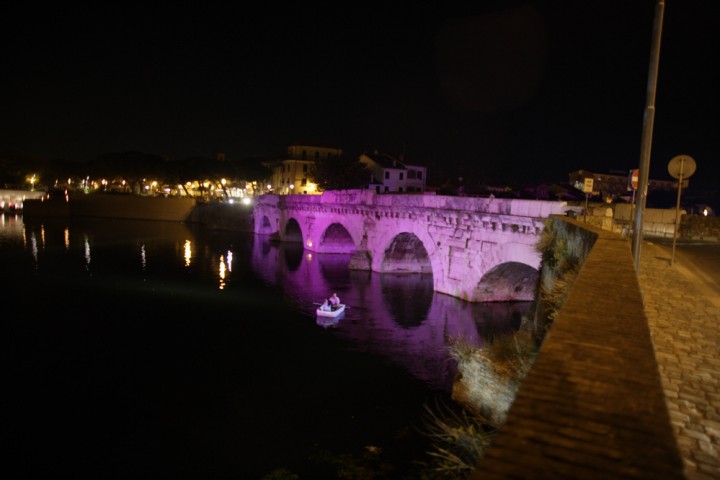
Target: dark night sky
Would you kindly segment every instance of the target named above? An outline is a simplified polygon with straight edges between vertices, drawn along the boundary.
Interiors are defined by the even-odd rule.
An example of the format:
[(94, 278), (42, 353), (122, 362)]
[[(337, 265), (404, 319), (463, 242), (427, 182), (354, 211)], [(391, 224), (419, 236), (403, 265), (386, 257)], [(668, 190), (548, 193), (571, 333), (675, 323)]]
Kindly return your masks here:
[[(293, 143), (339, 147), (351, 154), (373, 149), (405, 154), (416, 162), (449, 174), (500, 181), (510, 179), (566, 181), (568, 172), (581, 168), (603, 172), (638, 168), (655, 4), (654, 0), (610, 0), (602, 2), (556, 1), (494, 1), (460, 10), (437, 6), (366, 8), (341, 4), (314, 8), (308, 5), (242, 8), (237, 2), (223, 6), (134, 5), (99, 3), (96, 11), (64, 5), (17, 7), (3, 3), (0, 155), (20, 154), (85, 161), (103, 153), (137, 150), (175, 159), (224, 151), (230, 159), (280, 155)], [(666, 0), (651, 165), (651, 178), (668, 179), (667, 162), (678, 153), (693, 155), (698, 166), (695, 180), (716, 186), (720, 172), (720, 123), (718, 116), (720, 10), (713, 0)]]

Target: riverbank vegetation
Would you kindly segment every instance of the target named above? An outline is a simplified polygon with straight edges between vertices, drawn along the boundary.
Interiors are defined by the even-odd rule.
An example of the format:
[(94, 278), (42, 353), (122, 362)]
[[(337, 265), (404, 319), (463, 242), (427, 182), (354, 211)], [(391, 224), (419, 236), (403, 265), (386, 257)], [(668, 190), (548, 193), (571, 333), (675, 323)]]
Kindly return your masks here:
[(441, 478), (463, 479), (478, 466), (496, 433), (505, 421), (516, 394), (533, 364), (543, 339), (560, 309), (592, 243), (582, 238), (582, 233), (568, 227), (566, 223), (550, 218), (545, 221), (544, 228), (536, 247), (542, 258), (535, 305), (528, 317), (523, 319), (520, 329), (512, 334), (483, 339), (483, 344), (478, 346), (463, 338), (452, 338), (449, 347), (451, 357), (457, 364), (457, 373), (452, 395), (460, 410), (444, 406), (427, 407), (426, 432), (433, 440), (433, 450), (429, 453), (434, 460), (433, 469)]

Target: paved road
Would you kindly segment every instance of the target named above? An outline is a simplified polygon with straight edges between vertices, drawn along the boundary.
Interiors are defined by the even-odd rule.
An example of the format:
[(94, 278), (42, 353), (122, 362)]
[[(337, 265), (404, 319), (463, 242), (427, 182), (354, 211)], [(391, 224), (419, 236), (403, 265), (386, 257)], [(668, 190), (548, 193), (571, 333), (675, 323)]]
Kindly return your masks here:
[(703, 244), (682, 242), (676, 243), (675, 259), (671, 267), (672, 240), (646, 240), (641, 249), (638, 277), (671, 419), (684, 464), (686, 477), (693, 480), (720, 479), (720, 244)]
[[(720, 290), (720, 242), (685, 241), (677, 240), (675, 248), (675, 254), (673, 265), (691, 279), (699, 282), (699, 286), (708, 297), (712, 301), (720, 308), (720, 298), (716, 295)], [(672, 259), (672, 239), (648, 240), (664, 248), (668, 258)]]

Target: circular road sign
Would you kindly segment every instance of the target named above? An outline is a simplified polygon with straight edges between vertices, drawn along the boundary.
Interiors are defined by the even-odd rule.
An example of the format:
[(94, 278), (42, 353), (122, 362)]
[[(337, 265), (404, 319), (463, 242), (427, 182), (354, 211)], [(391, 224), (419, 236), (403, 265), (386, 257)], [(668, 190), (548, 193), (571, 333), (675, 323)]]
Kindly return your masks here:
[(639, 176), (639, 171), (638, 169), (634, 169), (631, 173), (631, 185), (633, 189), (637, 189), (638, 188)]
[(694, 159), (687, 155), (678, 155), (671, 159), (668, 165), (668, 171), (673, 178), (679, 179), (681, 174), (684, 179), (688, 178), (693, 175), (696, 169), (696, 164)]

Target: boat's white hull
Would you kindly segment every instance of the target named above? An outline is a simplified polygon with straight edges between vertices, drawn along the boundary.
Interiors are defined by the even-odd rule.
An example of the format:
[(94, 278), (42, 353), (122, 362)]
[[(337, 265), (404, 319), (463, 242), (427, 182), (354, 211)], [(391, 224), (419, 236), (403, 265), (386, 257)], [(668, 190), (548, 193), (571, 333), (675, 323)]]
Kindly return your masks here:
[(322, 311), (319, 307), (316, 311), (318, 316), (325, 317), (336, 317), (343, 313), (345, 309), (345, 305), (341, 304), (337, 309), (329, 311), (323, 310)]

